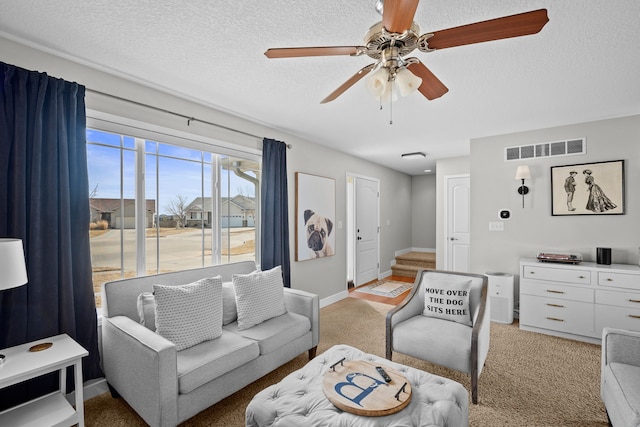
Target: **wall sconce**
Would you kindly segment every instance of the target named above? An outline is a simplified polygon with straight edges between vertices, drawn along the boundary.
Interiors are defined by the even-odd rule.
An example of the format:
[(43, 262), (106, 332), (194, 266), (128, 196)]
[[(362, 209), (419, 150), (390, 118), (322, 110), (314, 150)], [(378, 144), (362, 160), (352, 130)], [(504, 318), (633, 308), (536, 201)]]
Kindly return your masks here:
[(525, 165), (521, 165), (523, 166), (518, 166), (515, 178), (517, 180), (521, 180), (522, 184), (517, 190), (520, 195), (522, 195), (522, 206), (524, 209), (524, 196), (529, 193), (529, 188), (525, 184), (525, 179), (529, 179), (531, 178), (530, 174), (529, 167)]

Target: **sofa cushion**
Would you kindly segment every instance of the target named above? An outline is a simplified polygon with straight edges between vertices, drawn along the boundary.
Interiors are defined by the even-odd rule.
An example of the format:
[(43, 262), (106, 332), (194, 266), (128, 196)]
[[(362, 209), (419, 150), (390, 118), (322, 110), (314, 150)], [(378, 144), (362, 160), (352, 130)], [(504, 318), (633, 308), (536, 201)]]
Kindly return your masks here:
[(290, 312), (286, 313), (268, 320), (260, 324), (244, 330), (239, 330), (237, 321), (224, 327), (224, 330), (237, 334), (255, 341), (259, 344), (260, 354), (268, 354), (311, 331), (311, 321), (305, 316)]
[(603, 371), (602, 395), (606, 408), (609, 413), (615, 413), (615, 418), (624, 421), (621, 425), (630, 426), (640, 426), (640, 367), (622, 363), (617, 363), (613, 362), (606, 365)]
[(453, 276), (438, 278), (431, 278), (426, 274), (421, 284), (424, 288), (425, 301), (423, 315), (428, 317), (432, 317), (457, 322), (468, 326), (472, 325), (469, 303), (471, 280)]
[(244, 330), (252, 327), (274, 317), (284, 314), (286, 310), (284, 299), (284, 289), (281, 266), (278, 266), (270, 270), (257, 272), (249, 274), (234, 274), (232, 278), (235, 294), (236, 304), (238, 312), (238, 330)]
[(204, 341), (218, 338), (222, 333), (222, 282), (221, 275), (213, 278), (205, 278), (190, 284), (177, 286), (167, 285), (153, 285), (156, 304), (156, 332), (176, 345), (177, 351), (185, 349)]
[(206, 341), (177, 353), (177, 370), (179, 394), (188, 393), (199, 387), (232, 370), (243, 365), (259, 356), (258, 344), (253, 341), (223, 330), (221, 337), (214, 340)]
[[(442, 365), (462, 372), (469, 373), (469, 362), (471, 355), (470, 348), (472, 329), (457, 322), (423, 316), (415, 316), (397, 324), (393, 328), (392, 348), (396, 351), (420, 359), (426, 359), (424, 351), (428, 351), (429, 361), (435, 364)], [(442, 340), (442, 336), (446, 336), (448, 340)]]
[(155, 322), (155, 313), (156, 307), (155, 298), (152, 292), (144, 292), (139, 295), (137, 300), (137, 304), (139, 319), (140, 323), (145, 326), (152, 331), (156, 331)]
[(223, 325), (227, 325), (236, 321), (237, 319), (237, 311), (235, 298), (235, 294), (232, 282), (224, 282), (222, 290), (223, 302)]

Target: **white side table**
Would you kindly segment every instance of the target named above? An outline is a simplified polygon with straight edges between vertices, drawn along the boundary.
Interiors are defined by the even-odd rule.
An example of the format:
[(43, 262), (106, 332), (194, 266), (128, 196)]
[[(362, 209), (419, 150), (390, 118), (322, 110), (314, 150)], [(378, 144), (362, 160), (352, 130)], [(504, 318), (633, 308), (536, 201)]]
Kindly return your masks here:
[[(88, 355), (87, 351), (66, 334), (62, 334), (53, 337), (1, 350), (0, 353), (5, 355), (5, 361), (0, 366), (0, 388), (4, 388), (54, 371), (59, 370), (59, 390), (49, 394), (6, 410), (0, 413), (0, 426), (72, 426), (76, 424), (80, 427), (84, 427), (83, 381), (81, 359)], [(66, 369), (69, 365), (74, 367), (75, 392), (75, 410), (66, 399)], [(52, 342), (52, 346), (46, 350), (30, 352), (28, 348), (44, 342)]]

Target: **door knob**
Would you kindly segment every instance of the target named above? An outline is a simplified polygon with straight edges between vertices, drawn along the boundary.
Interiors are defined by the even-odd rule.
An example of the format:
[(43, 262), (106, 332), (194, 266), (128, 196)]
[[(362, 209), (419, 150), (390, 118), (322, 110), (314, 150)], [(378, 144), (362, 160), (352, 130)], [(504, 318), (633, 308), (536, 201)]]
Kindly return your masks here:
[(451, 237), (450, 239), (451, 241), (458, 240), (457, 238)]

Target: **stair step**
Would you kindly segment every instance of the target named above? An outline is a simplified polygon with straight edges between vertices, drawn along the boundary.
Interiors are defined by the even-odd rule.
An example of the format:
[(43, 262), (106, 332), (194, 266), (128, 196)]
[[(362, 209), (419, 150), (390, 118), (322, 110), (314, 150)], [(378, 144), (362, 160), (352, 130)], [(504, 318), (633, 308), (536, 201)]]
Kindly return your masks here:
[(422, 269), (431, 270), (435, 269), (436, 265), (435, 261), (436, 255), (434, 252), (410, 252), (397, 256), (396, 257), (396, 264), (392, 268), (392, 274), (407, 277), (415, 277), (417, 272)]
[(404, 254), (396, 256), (397, 262), (402, 261), (424, 261), (435, 262), (436, 258), (436, 252), (409, 252)]
[(397, 264), (391, 267), (392, 273), (394, 275), (406, 277), (416, 277), (417, 272), (420, 270), (432, 270), (436, 268), (426, 268), (422, 266), (416, 266), (401, 264)]

